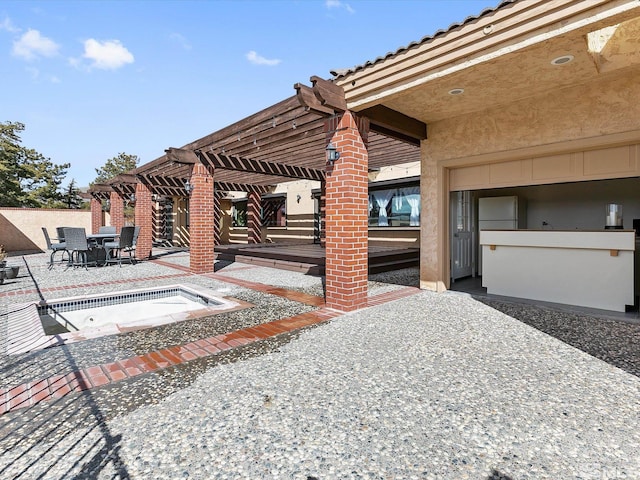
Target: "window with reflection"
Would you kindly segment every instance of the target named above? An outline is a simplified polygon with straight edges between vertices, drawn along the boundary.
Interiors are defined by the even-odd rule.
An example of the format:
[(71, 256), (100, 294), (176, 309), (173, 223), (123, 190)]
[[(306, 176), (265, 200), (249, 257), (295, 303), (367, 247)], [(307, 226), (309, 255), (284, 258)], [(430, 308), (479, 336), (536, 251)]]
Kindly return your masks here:
[(388, 188), (376, 188), (369, 185), (369, 203), (368, 208), (369, 212), (368, 221), (369, 226), (382, 227), (416, 227), (420, 225), (420, 192), (419, 185), (414, 184), (406, 185)]

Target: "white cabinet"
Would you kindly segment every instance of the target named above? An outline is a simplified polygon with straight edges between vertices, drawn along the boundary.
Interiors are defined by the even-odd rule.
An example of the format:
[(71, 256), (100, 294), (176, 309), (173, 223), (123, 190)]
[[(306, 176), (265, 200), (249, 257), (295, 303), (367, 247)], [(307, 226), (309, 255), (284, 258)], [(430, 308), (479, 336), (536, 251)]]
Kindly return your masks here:
[(635, 232), (622, 230), (584, 231), (505, 231), (488, 230), (480, 232), (480, 240), (484, 261), (482, 283), (489, 294), (499, 295), (623, 312), (626, 305), (633, 305), (635, 300), (634, 287), (634, 268)]

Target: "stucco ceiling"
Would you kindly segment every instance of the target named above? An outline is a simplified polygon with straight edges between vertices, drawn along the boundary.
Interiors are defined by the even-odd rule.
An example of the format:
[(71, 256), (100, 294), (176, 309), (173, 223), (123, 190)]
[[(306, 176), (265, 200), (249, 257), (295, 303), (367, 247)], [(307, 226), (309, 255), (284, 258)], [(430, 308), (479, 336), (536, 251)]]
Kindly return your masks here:
[[(625, 69), (640, 69), (640, 17), (630, 17), (627, 12), (623, 23), (597, 23), (556, 35), (526, 47), (510, 50), (509, 46), (504, 46), (499, 54), (492, 55), (480, 62), (473, 62), (468, 58), (459, 59), (452, 72), (422, 71), (409, 80), (416, 85), (400, 89), (380, 97), (378, 103), (428, 124), (441, 120), (505, 105), (530, 97), (540, 96), (549, 91), (567, 88)], [(564, 55), (573, 55), (573, 61), (562, 65), (552, 65), (551, 60)], [(457, 95), (448, 94), (453, 89), (464, 89), (464, 93)], [(421, 77), (429, 77), (429, 81), (419, 81)], [(592, 39), (596, 37), (600, 39), (599, 44)], [(588, 40), (591, 31), (591, 46)], [(346, 99), (349, 103), (349, 91)], [(371, 103), (362, 106), (368, 107)]]

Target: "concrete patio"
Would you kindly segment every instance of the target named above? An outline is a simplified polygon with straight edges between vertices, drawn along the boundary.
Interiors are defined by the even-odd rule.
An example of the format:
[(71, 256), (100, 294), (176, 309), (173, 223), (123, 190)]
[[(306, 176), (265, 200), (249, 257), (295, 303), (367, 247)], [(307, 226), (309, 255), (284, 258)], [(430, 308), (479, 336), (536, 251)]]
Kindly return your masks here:
[(395, 478), (485, 479), (636, 478), (640, 465), (637, 447), (640, 443), (640, 326), (635, 323), (486, 298), (482, 302), (462, 293), (437, 294), (417, 290), (418, 272), (413, 268), (369, 276), (369, 307), (346, 315), (323, 307), (323, 278), (248, 264), (217, 262), (215, 274), (194, 275), (188, 272), (189, 252), (156, 250), (154, 260), (131, 265), (84, 269), (46, 268), (47, 254), (10, 258), (10, 264), (21, 264), (19, 277), (0, 286), (0, 315), (4, 332), (7, 312), (17, 303), (180, 283), (212, 289), (243, 302), (247, 308), (144, 330), (138, 330), (0, 359), (0, 379), (5, 408), (0, 416), (0, 477), (5, 478)]

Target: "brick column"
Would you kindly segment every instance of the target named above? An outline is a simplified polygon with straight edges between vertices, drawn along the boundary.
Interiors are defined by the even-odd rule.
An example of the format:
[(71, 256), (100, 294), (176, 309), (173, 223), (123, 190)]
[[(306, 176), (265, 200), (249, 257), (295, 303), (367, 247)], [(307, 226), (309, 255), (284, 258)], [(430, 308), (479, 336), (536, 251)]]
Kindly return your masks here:
[(151, 258), (152, 254), (153, 238), (153, 208), (152, 193), (148, 186), (142, 183), (136, 183), (135, 226), (140, 227), (139, 235), (137, 240), (135, 253), (137, 258), (142, 259)]
[(262, 234), (261, 230), (262, 226), (261, 221), (261, 197), (259, 193), (252, 192), (248, 194), (247, 211), (247, 231), (248, 243), (251, 244), (261, 243), (262, 238)]
[(326, 194), (326, 302), (328, 307), (344, 311), (352, 311), (367, 306), (368, 256), (368, 155), (366, 145), (368, 133), (368, 119), (355, 117), (348, 111), (341, 116), (328, 119), (325, 124), (328, 139), (340, 153), (340, 158), (332, 165), (327, 165)]
[(111, 192), (110, 197), (110, 225), (116, 227), (117, 232), (120, 232), (122, 227), (124, 226), (124, 199), (119, 193), (115, 192)]
[(214, 187), (213, 168), (207, 167), (197, 162), (193, 168), (190, 183), (194, 187), (190, 197), (189, 208), (190, 222), (189, 226), (190, 244), (190, 270), (194, 273), (209, 273), (214, 271)]
[(91, 210), (91, 233), (98, 233), (99, 229), (103, 223), (103, 218), (102, 205), (101, 201), (93, 197), (92, 197), (90, 202)]

